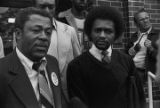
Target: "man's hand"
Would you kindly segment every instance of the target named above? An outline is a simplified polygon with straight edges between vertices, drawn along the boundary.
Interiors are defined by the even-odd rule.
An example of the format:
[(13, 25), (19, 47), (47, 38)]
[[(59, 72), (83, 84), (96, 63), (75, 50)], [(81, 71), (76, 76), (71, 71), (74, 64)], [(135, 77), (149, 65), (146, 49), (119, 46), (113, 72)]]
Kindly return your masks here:
[(135, 56), (136, 55), (136, 51), (134, 50), (134, 46), (130, 48), (128, 52), (131, 56)]
[(145, 46), (150, 50), (152, 51), (154, 48), (152, 46), (152, 42), (148, 39), (146, 39), (144, 43), (144, 47)]

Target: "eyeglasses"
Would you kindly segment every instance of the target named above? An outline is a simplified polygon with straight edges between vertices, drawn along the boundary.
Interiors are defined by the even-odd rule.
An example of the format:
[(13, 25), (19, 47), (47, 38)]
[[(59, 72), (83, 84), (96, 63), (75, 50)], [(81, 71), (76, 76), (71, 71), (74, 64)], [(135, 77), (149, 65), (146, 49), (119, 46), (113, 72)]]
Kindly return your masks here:
[(148, 17), (150, 16), (143, 18), (139, 19), (139, 21), (143, 21), (151, 19)]

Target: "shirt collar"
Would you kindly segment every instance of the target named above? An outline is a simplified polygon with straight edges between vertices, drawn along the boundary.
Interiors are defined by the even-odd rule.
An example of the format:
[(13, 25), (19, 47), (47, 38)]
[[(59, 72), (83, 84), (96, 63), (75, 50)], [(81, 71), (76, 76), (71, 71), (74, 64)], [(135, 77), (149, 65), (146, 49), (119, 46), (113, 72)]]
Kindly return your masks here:
[(56, 31), (57, 29), (57, 24), (55, 19), (53, 17), (53, 25), (55, 28)]
[[(32, 67), (34, 62), (32, 61), (28, 58), (16, 47), (16, 51), (17, 55), (21, 62), (25, 67), (26, 65), (28, 69), (32, 70)], [(44, 57), (41, 59), (45, 61), (45, 63), (47, 63), (47, 61), (45, 57)]]
[[(94, 57), (101, 61), (101, 60), (103, 56), (101, 53), (102, 53), (102, 50), (99, 50), (93, 43), (92, 46), (89, 51)], [(107, 50), (108, 52), (108, 56), (111, 57), (112, 51), (111, 44)]]

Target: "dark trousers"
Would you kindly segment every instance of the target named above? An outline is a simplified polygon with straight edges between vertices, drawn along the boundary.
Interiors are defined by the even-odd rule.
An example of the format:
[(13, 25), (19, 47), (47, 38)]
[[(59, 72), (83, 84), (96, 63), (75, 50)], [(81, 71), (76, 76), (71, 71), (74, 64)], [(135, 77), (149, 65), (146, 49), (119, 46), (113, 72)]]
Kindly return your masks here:
[(136, 68), (137, 70), (137, 72), (143, 84), (145, 84), (147, 80), (147, 74), (145, 70), (146, 69)]

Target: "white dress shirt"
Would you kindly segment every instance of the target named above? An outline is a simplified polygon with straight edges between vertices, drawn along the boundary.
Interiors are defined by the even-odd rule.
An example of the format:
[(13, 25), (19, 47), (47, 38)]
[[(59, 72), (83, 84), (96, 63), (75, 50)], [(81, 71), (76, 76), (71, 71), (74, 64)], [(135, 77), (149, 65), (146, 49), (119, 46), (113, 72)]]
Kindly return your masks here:
[[(139, 68), (144, 69), (145, 67), (145, 60), (147, 48), (145, 47), (144, 43), (147, 38), (148, 35), (151, 30), (151, 27), (147, 32), (143, 33), (139, 32), (138, 35), (139, 35), (138, 40), (133, 44), (136, 45), (139, 40), (141, 41), (139, 43), (141, 48), (140, 49), (136, 54), (133, 59), (134, 62), (136, 67)], [(139, 39), (141, 38), (141, 40)]]
[[(34, 61), (32, 61), (22, 54), (18, 48), (16, 46), (16, 51), (17, 55), (20, 60), (20, 61), (24, 67), (25, 70), (31, 83), (35, 93), (37, 100), (41, 99), (40, 98), (39, 96), (38, 81), (38, 75), (39, 73), (33, 69), (32, 70), (33, 62)], [(49, 85), (50, 91), (51, 89), (47, 73), (46, 68), (45, 68), (44, 72), (45, 70), (45, 76)], [(47, 62), (45, 57), (41, 59), (45, 60)]]
[[(92, 46), (89, 51), (94, 57), (100, 61), (102, 61), (103, 55), (102, 54), (102, 50), (99, 50), (93, 43)], [(108, 53), (108, 57), (112, 58), (111, 57), (112, 51), (111, 44), (110, 47), (106, 50), (110, 53)]]

